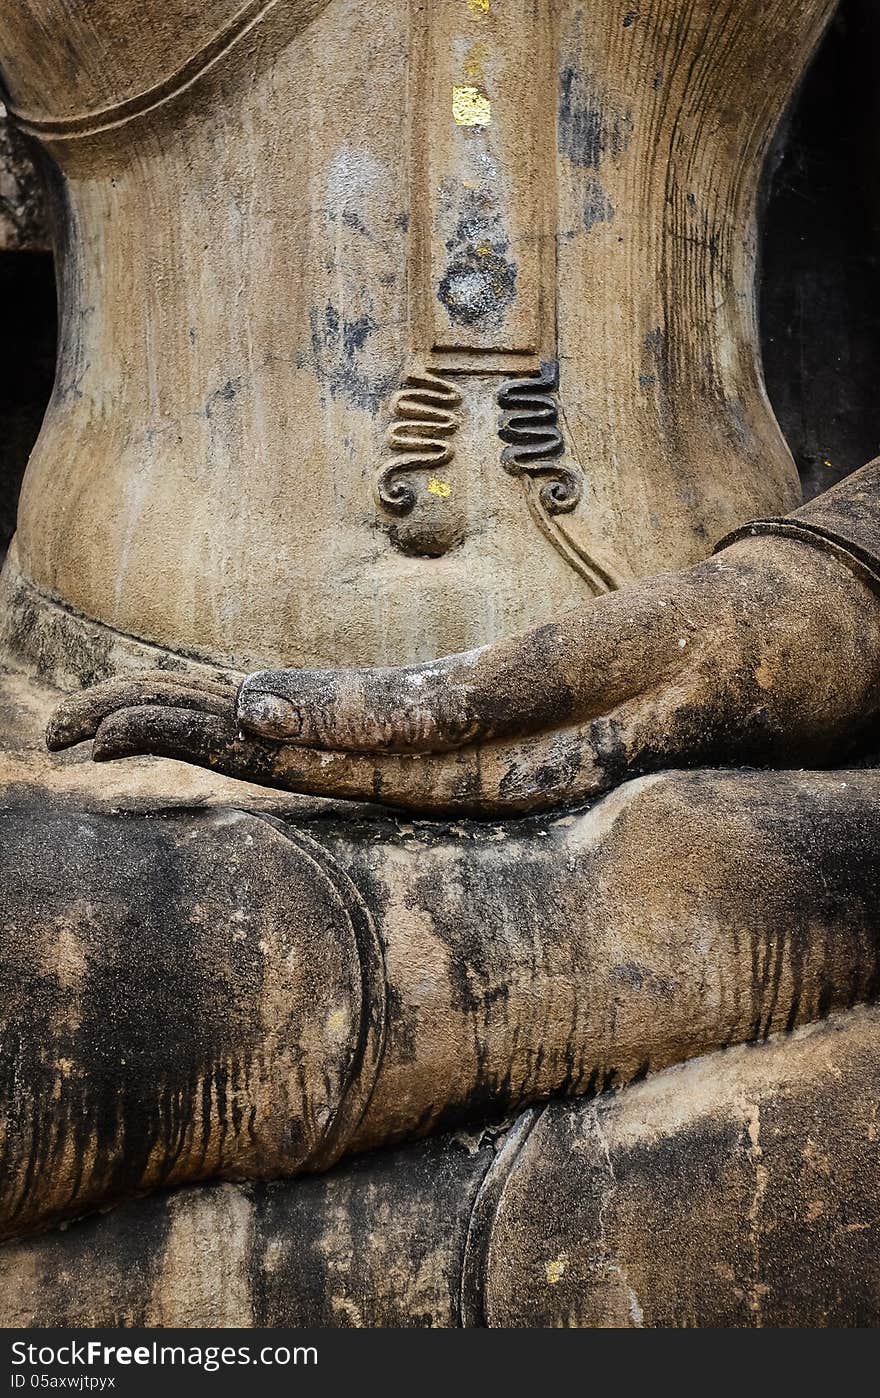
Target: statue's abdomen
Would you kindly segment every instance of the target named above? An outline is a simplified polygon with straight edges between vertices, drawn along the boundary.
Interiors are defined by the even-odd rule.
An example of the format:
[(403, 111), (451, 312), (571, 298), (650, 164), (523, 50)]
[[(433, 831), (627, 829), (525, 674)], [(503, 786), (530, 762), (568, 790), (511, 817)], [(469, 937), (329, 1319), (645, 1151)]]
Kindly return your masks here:
[(832, 1), (667, 0), (646, 15), (608, 0), (582, 6), (547, 0), (408, 0), (164, 6), (156, 24), (129, 0), (89, 7), (88, 25), (54, 0), (11, 0), (0, 23), (0, 50), (14, 110), (58, 162), (62, 339), (55, 393), (26, 478), (6, 583), (33, 608), (77, 616), (180, 653), (236, 666), (397, 662), (465, 648), (538, 621), (585, 596), (699, 557), (738, 522), (796, 504), (797, 478), (766, 401), (758, 365), (753, 300), (755, 195), (764, 148)]

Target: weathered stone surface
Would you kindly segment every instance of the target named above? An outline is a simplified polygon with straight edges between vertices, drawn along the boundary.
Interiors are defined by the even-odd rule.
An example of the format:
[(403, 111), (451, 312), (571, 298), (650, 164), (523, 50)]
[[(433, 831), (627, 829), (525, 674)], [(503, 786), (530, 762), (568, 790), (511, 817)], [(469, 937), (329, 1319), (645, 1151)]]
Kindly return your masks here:
[[(103, 0), (87, 22), (60, 0), (8, 0), (0, 33), (0, 61), (17, 115), (65, 172), (61, 296), (66, 309), (57, 389), (22, 492), (14, 570), (48, 603), (174, 652), (247, 670), (266, 665), (397, 664), (461, 650), (522, 628), (598, 591), (702, 558), (721, 535), (754, 515), (784, 511), (798, 502), (797, 476), (761, 387), (754, 310), (755, 207), (763, 150), (833, 7), (832, 0), (754, 0), (731, 7), (671, 0), (626, 19), (617, 3), (498, 6), (342, 0), (275, 6), (250, 30), (236, 0), (164, 5), (161, 23), (129, 0)], [(523, 401), (517, 424), (504, 389), (558, 361), (561, 379), (547, 418)], [(409, 515), (390, 514), (380, 481), (390, 463), (415, 501)], [(447, 385), (438, 399), (411, 401), (429, 368)], [(100, 25), (114, 62), (93, 62), (92, 24)], [(59, 63), (47, 33), (72, 57)]]
[(492, 1325), (787, 1327), (877, 1325), (880, 1314), (880, 1281), (876, 1245), (880, 1223), (876, 1195), (878, 1144), (876, 1079), (880, 1022), (875, 1013), (848, 1016), (765, 1047), (738, 1049), (669, 1072), (593, 1104), (552, 1105), (541, 1117), (508, 1176), (491, 1234), (485, 1295), (485, 1320)]
[[(143, 760), (128, 767), (126, 810), (119, 811), (113, 786), (81, 798), (89, 767), (25, 752), (7, 757), (3, 809), (2, 1003), (8, 1026), (4, 1231), (19, 1232), (153, 1187), (208, 1178), (269, 1178), (328, 1166), (338, 1156), (494, 1117), (557, 1093), (592, 1094), (727, 1044), (764, 1038), (876, 996), (880, 978), (880, 883), (874, 854), (880, 837), (877, 773), (670, 773), (633, 782), (591, 807), (565, 816), (501, 823), (404, 821), (291, 808), (240, 810), (162, 803)], [(172, 795), (175, 769), (158, 767)]]
[(875, 1326), (880, 1315), (877, 1076), (880, 1065), (880, 1015), (859, 1010), (762, 1045), (724, 1051), (589, 1102), (553, 1103), (494, 1133), (443, 1137), (338, 1167), (324, 1176), (268, 1186), (217, 1186), (157, 1195), (1, 1251), (0, 1324), (13, 1325), (460, 1326)]
[[(719, 762), (818, 766), (863, 758), (880, 705), (874, 466), (773, 538), (744, 538), (697, 564), (730, 526), (795, 505), (797, 480), (763, 393), (754, 316), (755, 209), (762, 159), (780, 112), (834, 5), (668, 0), (645, 11), (516, 0), (476, 5), (311, 0), (261, 9), (221, 0), (146, 16), (129, 0), (97, 0), (86, 17), (64, 0), (10, 0), (0, 24), (0, 57), (17, 121), (55, 160), (63, 330), (56, 389), (22, 494), (19, 535), (5, 565), (1, 647), (31, 671), (9, 676), (0, 833), (3, 1236), (18, 1237), (86, 1216), (66, 1231), (8, 1245), (1, 1303), (18, 1319), (525, 1325), (858, 1323), (876, 1317), (876, 1284), (862, 1235), (874, 1231), (876, 1015), (880, 976), (877, 771), (708, 770)], [(93, 781), (78, 755), (49, 758), (38, 748), (36, 672), (73, 688), (147, 658), (159, 673), (80, 695), (49, 727), (55, 750), (93, 738), (95, 757), (128, 763)], [(433, 821), (333, 807), (229, 785), (228, 778), (434, 814)], [(93, 1255), (104, 1256), (107, 1286), (64, 1301), (58, 1279)], [(144, 752), (204, 764), (209, 776), (143, 761)], [(253, 678), (237, 689), (243, 668), (320, 665)]]
[(55, 1213), (66, 1214), (162, 1185), (202, 1178), (273, 1178), (319, 1162), (359, 1119), (381, 1043), (384, 983), (367, 916), (342, 875), (328, 878), (320, 851), (259, 818), (235, 812), (116, 817), (52, 811), (39, 804), (24, 821), (20, 800), (7, 800), (0, 816), (0, 836), (8, 891), (1, 921), (4, 1022), (3, 1231), (21, 1231)]

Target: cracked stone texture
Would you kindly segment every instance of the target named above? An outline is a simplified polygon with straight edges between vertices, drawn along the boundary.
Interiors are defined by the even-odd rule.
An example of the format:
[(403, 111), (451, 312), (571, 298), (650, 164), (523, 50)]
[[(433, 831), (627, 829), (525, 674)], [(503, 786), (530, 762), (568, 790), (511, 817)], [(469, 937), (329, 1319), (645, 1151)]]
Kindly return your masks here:
[[(477, 1217), (475, 1196), (505, 1146), (486, 1138), (443, 1137), (338, 1168), (322, 1178), (268, 1186), (218, 1185), (132, 1203), (6, 1251), (2, 1302), (11, 1323), (48, 1322), (281, 1324), (316, 1319), (323, 1304), (334, 1324), (457, 1324), (469, 1313), (473, 1324), (872, 1324), (877, 1317), (876, 1242), (876, 1015), (857, 1011), (806, 1033), (704, 1059), (586, 1104), (553, 1104), (530, 1128), (521, 1154), (488, 1211), (486, 1241), (471, 1258), (475, 1289), (464, 1305), (465, 1224)], [(181, 783), (192, 782), (192, 799), (223, 800), (212, 779), (174, 769), (166, 800), (180, 799)], [(123, 792), (134, 770), (159, 785), (158, 768), (146, 762), (101, 780)], [(58, 768), (58, 784), (87, 787), (80, 762)], [(45, 760), (32, 740), (21, 763), (39, 768)], [(243, 1259), (257, 1239), (256, 1262)], [(21, 706), (38, 702), (28, 691)], [(422, 1203), (404, 1209), (406, 1196)]]
[(208, 1326), (764, 1327), (873, 1326), (880, 1306), (877, 1074), (880, 1063), (880, 1014), (860, 1009), (761, 1045), (735, 1048), (676, 1067), (618, 1093), (530, 1110), (499, 1131), (451, 1134), (342, 1165), (322, 1176), (263, 1186), (222, 1184), (152, 1196), (1, 1250), (0, 1323), (6, 1326)]
[[(856, 1008), (800, 1030), (785, 1030), (877, 996), (877, 773), (686, 772), (632, 782), (604, 802), (547, 826), (513, 822), (510, 829), (389, 820), (264, 791), (143, 757), (96, 772), (79, 753), (47, 755), (39, 734), (56, 696), (24, 675), (7, 672), (0, 682), (4, 845), (21, 845), (40, 869), (38, 888), (19, 859), (2, 860), (4, 1007), (22, 1041), (49, 1042), (36, 1020), (55, 1004), (59, 1055), (24, 1048), (10, 1079), (23, 1122), (37, 1125), (43, 1161), (80, 1133), (95, 1143), (78, 1158), (101, 1169), (6, 1172), (19, 1227), (130, 1196), (118, 1207), (0, 1249), (0, 1321), (7, 1324), (678, 1325), (870, 1324), (877, 1314), (877, 1009)], [(303, 1080), (336, 1094), (329, 1072), (357, 1033), (354, 978), (319, 946), (293, 962), (275, 952), (276, 928), (319, 889), (300, 856), (274, 837), (285, 829), (346, 869), (386, 940), (386, 1044), (367, 1110), (346, 1138), (353, 1151), (396, 1140), (400, 1145), (285, 1184), (241, 1180), (258, 1136), (272, 1173), (285, 1168), (296, 1075), (272, 1073), (273, 1027), (290, 995), (279, 979), (318, 969), (328, 989), (305, 988), (300, 1001), (338, 1008), (308, 1032), (313, 1065)], [(595, 1056), (594, 1098), (534, 1106), (571, 1034)], [(203, 1179), (215, 1156), (232, 1181), (132, 1198), (156, 1182)], [(137, 914), (113, 922), (114, 888), (139, 876)], [(261, 1075), (253, 1134), (240, 1109), (244, 1071)], [(641, 1071), (743, 1037), (754, 1040), (639, 1079)], [(59, 1107), (32, 1109), (39, 1095), (70, 1110), (71, 1130), (53, 1134)], [(509, 879), (532, 830), (529, 878)], [(124, 1129), (136, 1124), (150, 1151), (134, 1158)], [(101, 830), (115, 851), (105, 868), (91, 833)], [(279, 857), (299, 880), (269, 887)], [(325, 936), (337, 917), (310, 912), (305, 919)], [(607, 1033), (577, 1029), (592, 1006)], [(203, 839), (199, 873), (176, 882)], [(233, 988), (210, 968), (238, 966)], [(511, 1042), (538, 1043), (540, 1055), (512, 1052)], [(302, 1120), (323, 1137), (323, 1121), (308, 1109)], [(485, 1119), (500, 1108), (510, 1115), (487, 1132)], [(652, 1061), (625, 1052), (632, 1035)], [(236, 859), (228, 879), (204, 875)], [(406, 1144), (402, 1138), (435, 1129), (432, 1140)], [(372, 1080), (355, 1065), (354, 1087)]]

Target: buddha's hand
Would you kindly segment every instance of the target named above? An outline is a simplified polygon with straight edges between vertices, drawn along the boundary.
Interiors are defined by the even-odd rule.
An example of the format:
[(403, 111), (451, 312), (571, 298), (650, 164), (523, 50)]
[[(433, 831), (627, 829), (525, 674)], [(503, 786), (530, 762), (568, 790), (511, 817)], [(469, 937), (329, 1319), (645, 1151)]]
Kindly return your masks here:
[(258, 672), (235, 684), (195, 682), (156, 674), (114, 680), (67, 701), (54, 718), (47, 736), (52, 749), (93, 738), (96, 761), (146, 753), (194, 762), (245, 780), (312, 794), (383, 802), (419, 811), (509, 815), (591, 798), (629, 777), (671, 766), (735, 764), (823, 766), (841, 759), (865, 738), (880, 706), (880, 598), (841, 561), (807, 542), (774, 536), (743, 539), (685, 572), (660, 576), (584, 605), (524, 634), (433, 663), (394, 669), (290, 670)]

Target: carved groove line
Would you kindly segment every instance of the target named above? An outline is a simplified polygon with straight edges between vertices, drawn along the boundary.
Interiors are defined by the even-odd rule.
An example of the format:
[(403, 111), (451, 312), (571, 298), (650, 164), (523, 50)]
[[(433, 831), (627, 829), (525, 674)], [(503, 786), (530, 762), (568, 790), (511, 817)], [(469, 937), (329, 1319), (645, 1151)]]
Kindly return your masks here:
[(258, 813), (258, 818), (278, 831), (320, 873), (344, 911), (355, 946), (360, 968), (361, 986), (360, 1023), (356, 1042), (348, 1067), (347, 1080), (333, 1113), (326, 1125), (323, 1139), (301, 1166), (304, 1171), (315, 1172), (329, 1169), (345, 1154), (356, 1131), (368, 1110), (383, 1061), (387, 1034), (388, 988), (384, 946), (369, 907), (356, 885), (328, 848), (301, 830), (265, 813)]
[(507, 445), (501, 455), (502, 466), (510, 475), (541, 482), (539, 488), (540, 503), (549, 515), (567, 513), (575, 508), (581, 496), (581, 481), (578, 473), (570, 467), (559, 463), (556, 459), (563, 454), (564, 440), (559, 425), (559, 412), (555, 395), (559, 387), (559, 362), (544, 362), (534, 375), (510, 381), (498, 393), (498, 402), (503, 411), (498, 434)]
[(511, 475), (522, 480), (529, 509), (538, 528), (569, 565), (589, 586), (596, 596), (612, 590), (619, 585), (607, 568), (599, 563), (568, 530), (560, 517), (572, 512), (581, 499), (583, 478), (578, 465), (570, 466), (558, 461), (566, 446), (559, 422), (559, 368), (558, 361), (542, 362), (538, 370), (506, 383), (497, 396), (502, 412), (498, 434), (507, 445), (500, 456), (503, 467)]
[[(7, 105), (8, 110), (18, 126), (37, 138), (45, 140), (61, 140), (94, 135), (120, 126), (166, 104), (183, 93), (209, 71), (234, 48), (280, 4), (282, 0), (248, 0), (225, 27), (171, 73), (143, 92), (103, 108), (66, 117), (41, 116)], [(324, 0), (316, 11), (313, 4), (304, 10), (301, 28), (313, 20), (330, 0)]]
[(492, 1160), (482, 1180), (469, 1218), (459, 1283), (459, 1323), (462, 1328), (485, 1328), (489, 1327), (488, 1294), (490, 1255), (492, 1232), (504, 1192), (524, 1148), (547, 1109), (546, 1105), (526, 1108), (517, 1118), (502, 1145)]
[(387, 446), (395, 455), (380, 470), (377, 480), (377, 493), (382, 506), (394, 515), (405, 515), (413, 509), (416, 502), (416, 492), (405, 476), (414, 471), (432, 471), (442, 468), (452, 460), (454, 453), (451, 439), (460, 425), (460, 418), (455, 410), (461, 405), (462, 395), (453, 385), (430, 370), (407, 377), (404, 388), (392, 398), (392, 421), (386, 435)]

